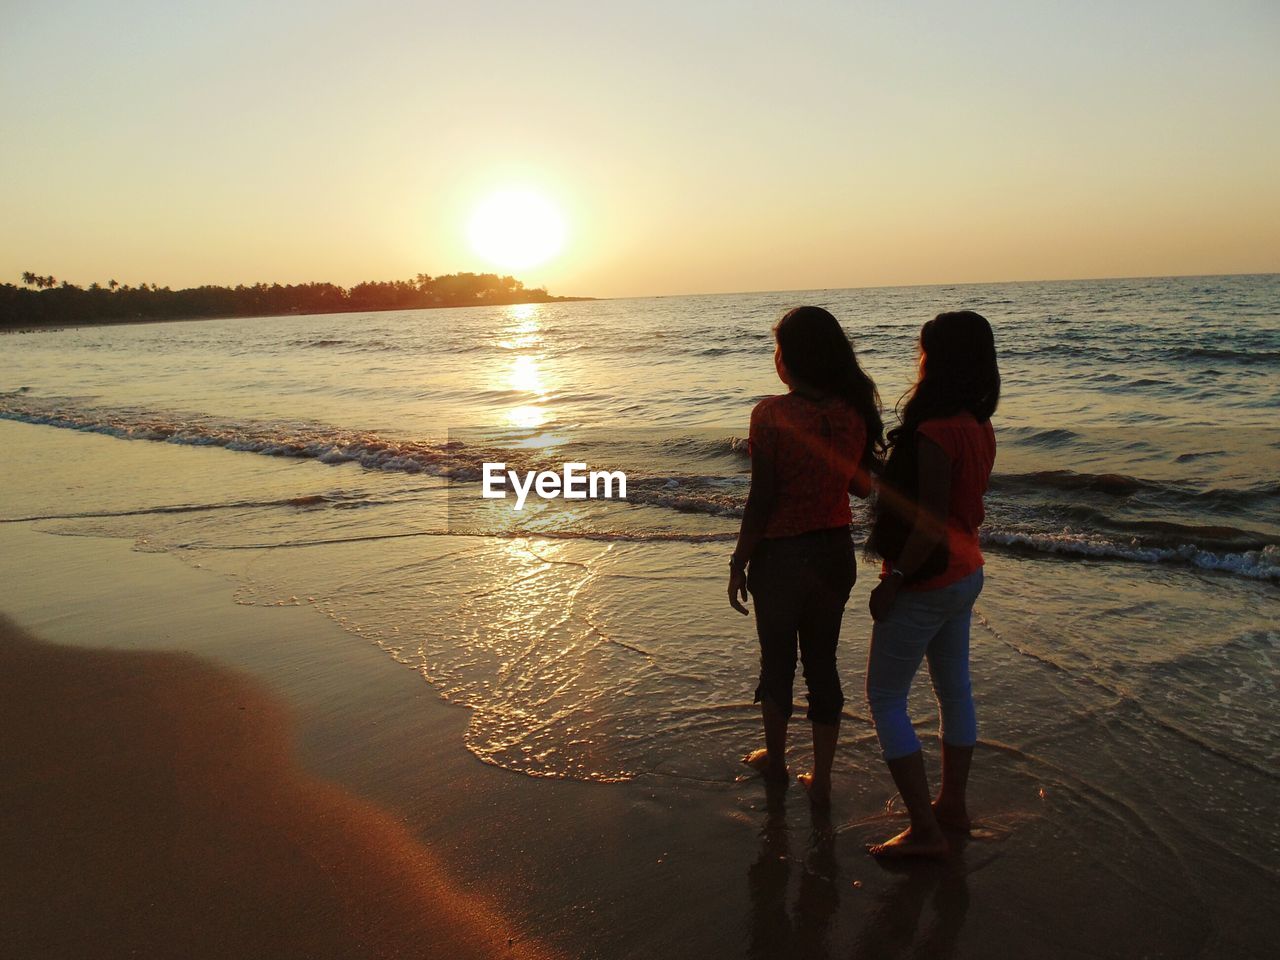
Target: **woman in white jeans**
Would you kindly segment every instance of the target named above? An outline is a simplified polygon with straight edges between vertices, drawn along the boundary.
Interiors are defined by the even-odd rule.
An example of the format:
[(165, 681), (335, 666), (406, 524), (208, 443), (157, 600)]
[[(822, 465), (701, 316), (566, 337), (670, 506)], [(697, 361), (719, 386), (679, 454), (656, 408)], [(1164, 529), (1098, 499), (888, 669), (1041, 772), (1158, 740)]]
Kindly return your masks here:
[[(983, 498), (996, 454), (991, 417), (999, 401), (1000, 381), (992, 331), (986, 319), (970, 310), (941, 314), (924, 325), (920, 335), (919, 375), (901, 412), (901, 425), (889, 434), (890, 450), (878, 496), (872, 546), (886, 558), (879, 583), (870, 596), (874, 624), (866, 678), (866, 694), (882, 751), (911, 820), (907, 830), (867, 849), (877, 857), (942, 856), (948, 852), (947, 829), (969, 831), (965, 792), (977, 730), (969, 673), (969, 639), (972, 608), (983, 584), (983, 561), (977, 533), (984, 516)], [(933, 799), (919, 742), (907, 712), (908, 691), (922, 661), (926, 659), (939, 707), (943, 765), (941, 790)]]

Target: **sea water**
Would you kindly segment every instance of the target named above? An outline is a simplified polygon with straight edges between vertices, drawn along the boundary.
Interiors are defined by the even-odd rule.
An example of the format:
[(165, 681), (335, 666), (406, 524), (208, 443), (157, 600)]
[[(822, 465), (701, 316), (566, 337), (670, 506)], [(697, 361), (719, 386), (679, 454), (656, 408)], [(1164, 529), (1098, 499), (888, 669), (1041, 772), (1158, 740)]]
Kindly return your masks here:
[[(1174, 809), (1194, 838), (1263, 869), (1280, 849), (1273, 806), (1280, 777), (1276, 620), (1280, 566), (1280, 276), (1246, 276), (808, 291), (91, 327), (6, 336), (0, 343), (0, 416), (5, 423), (2, 518), (56, 534), (122, 537), (234, 578), (243, 604), (310, 604), (472, 710), (467, 746), (482, 760), (528, 774), (604, 781), (652, 778), (727, 784), (741, 774), (735, 757), (758, 740), (753, 625), (728, 609), (724, 574), (749, 480), (745, 433), (752, 404), (783, 389), (773, 371), (771, 326), (788, 306), (818, 303), (838, 316), (891, 411), (913, 376), (919, 326), (941, 309), (974, 308), (995, 328), (1005, 392), (994, 420), (999, 447), (984, 531), (988, 579), (975, 618), (973, 661), (983, 748), (1019, 796), (1055, 795), (1116, 830), (1154, 796), (1160, 810), (1136, 818), (1148, 832)], [(481, 497), (484, 462), (542, 470), (570, 461), (627, 473), (627, 500), (512, 504)], [(839, 649), (848, 702), (837, 789), (863, 791), (878, 761), (860, 693), (874, 566), (863, 558)], [(912, 701), (922, 732), (933, 728), (933, 711), (923, 679)]]

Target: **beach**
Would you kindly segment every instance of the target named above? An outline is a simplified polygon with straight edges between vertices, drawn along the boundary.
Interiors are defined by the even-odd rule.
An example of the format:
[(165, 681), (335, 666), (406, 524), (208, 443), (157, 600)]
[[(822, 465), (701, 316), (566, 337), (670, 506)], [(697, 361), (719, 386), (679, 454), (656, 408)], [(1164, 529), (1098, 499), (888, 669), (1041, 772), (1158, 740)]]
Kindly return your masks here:
[(602, 4), (323, 4), (21, 4), (7, 11), (0, 79), (8, 140), (0, 164), (0, 960), (555, 960), (1271, 960), (1280, 941), (1280, 132), (1280, 4)]
[(279, 702), (249, 677), (186, 653), (145, 649), (146, 628), (132, 619), (124, 647), (49, 645), (6, 621), (0, 622), (0, 653), (5, 670), (4, 763), (6, 813), (3, 948), (6, 956), (291, 956), (324, 957), (445, 955), (550, 957), (556, 953), (526, 938), (492, 906), (492, 896), (453, 883), (434, 854), (387, 810), (303, 771), (293, 755), (292, 729)]
[[(1273, 277), (748, 295), (129, 326), (8, 337), (0, 369), (0, 576), (4, 577), (5, 847), (13, 851), (3, 899), (4, 956), (132, 955), (718, 957), (840, 956), (1261, 957), (1271, 952), (1279, 881), (1276, 584)], [(837, 654), (846, 697), (830, 816), (812, 811), (800, 787), (771, 792), (737, 761), (760, 743), (754, 626), (727, 608), (723, 574), (746, 490), (745, 421), (754, 399), (773, 390), (768, 328), (780, 303), (827, 298), (889, 399), (908, 372), (915, 318), (961, 297), (993, 316), (1008, 393), (995, 419), (999, 451), (988, 499), (986, 586), (975, 611), (972, 660), (979, 721), (971, 836), (942, 864), (880, 865), (864, 851), (906, 822), (872, 733), (862, 692), (875, 564), (862, 555)], [(482, 461), (535, 470), (557, 460), (627, 471), (626, 500), (486, 500), (480, 496)], [(922, 677), (910, 705), (934, 771), (936, 711)], [(796, 719), (788, 762), (805, 769), (809, 734)], [(1199, 312), (1197, 339), (1179, 339), (1189, 311)]]
[[(440, 703), (428, 686), (307, 608), (250, 609), (234, 603), (231, 584), (163, 556), (139, 554), (118, 541), (46, 536), (8, 526), (1, 534), (10, 612), (34, 637), (8, 624), (3, 643), (8, 838), (16, 870), (6, 871), (6, 955), (237, 956), (264, 950), (278, 956), (760, 956), (812, 955), (1049, 956), (1263, 956), (1272, 927), (1263, 864), (1251, 875), (1207, 844), (1198, 851), (1176, 821), (1059, 795), (1054, 780), (1029, 778), (1016, 757), (988, 744), (974, 785), (979, 826), (961, 853), (946, 864), (883, 868), (860, 849), (903, 818), (884, 809), (893, 791), (863, 742), (867, 784), (842, 783), (831, 821), (813, 817), (798, 788), (771, 798), (757, 781), (600, 784), (530, 778), (481, 763), (461, 746), (468, 711)], [(57, 581), (56, 596), (34, 599)]]

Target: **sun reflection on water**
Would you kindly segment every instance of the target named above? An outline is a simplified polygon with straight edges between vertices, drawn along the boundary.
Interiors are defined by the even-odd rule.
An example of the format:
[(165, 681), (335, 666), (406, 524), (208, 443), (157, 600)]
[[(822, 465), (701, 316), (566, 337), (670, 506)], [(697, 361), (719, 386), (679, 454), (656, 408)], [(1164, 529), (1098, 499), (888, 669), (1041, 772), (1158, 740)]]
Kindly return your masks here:
[(522, 429), (535, 429), (543, 425), (547, 418), (546, 412), (540, 407), (532, 405), (523, 405), (512, 409), (508, 413), (508, 421), (512, 426)]
[(522, 355), (515, 358), (509, 374), (509, 387), (513, 390), (536, 393), (542, 395), (547, 392), (542, 381), (538, 367), (538, 359), (530, 355)]
[(513, 350), (528, 349), (536, 346), (543, 340), (540, 329), (538, 304), (520, 304), (510, 308), (508, 315), (510, 325), (503, 331), (498, 343), (502, 349)]
[[(521, 353), (514, 357), (506, 373), (506, 389), (535, 396), (522, 402), (507, 412), (506, 418), (509, 425), (522, 430), (534, 430), (546, 423), (548, 416), (543, 404), (549, 392), (543, 374), (544, 357), (530, 353)], [(507, 315), (510, 321), (498, 343), (507, 350), (529, 350), (537, 347), (542, 341), (538, 304), (522, 304), (511, 307)]]

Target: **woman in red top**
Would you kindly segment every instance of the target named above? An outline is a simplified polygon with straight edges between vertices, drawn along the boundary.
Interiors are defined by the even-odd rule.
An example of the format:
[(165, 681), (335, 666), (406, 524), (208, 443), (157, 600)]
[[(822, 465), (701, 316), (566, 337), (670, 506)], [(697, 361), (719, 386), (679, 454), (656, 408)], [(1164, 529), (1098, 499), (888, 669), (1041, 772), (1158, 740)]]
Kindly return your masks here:
[(735, 551), (730, 559), (729, 603), (744, 615), (748, 589), (754, 600), (762, 666), (754, 699), (761, 704), (766, 745), (743, 759), (775, 783), (788, 781), (785, 754), (798, 645), (808, 692), (808, 716), (813, 728), (814, 769), (800, 778), (819, 805), (829, 800), (831, 769), (844, 699), (836, 667), (835, 654), (843, 611), (856, 576), (854, 552), (850, 536), (850, 492), (864, 498), (871, 490), (870, 469), (883, 438), (878, 395), (873, 381), (861, 370), (850, 342), (833, 316), (822, 308), (807, 306), (788, 311), (775, 327), (775, 367), (789, 393), (762, 399), (752, 411), (750, 432), (751, 486)]
[[(866, 694), (882, 751), (911, 819), (909, 829), (869, 850), (876, 856), (941, 856), (949, 850), (944, 828), (969, 831), (965, 794), (976, 734), (976, 719), (969, 677), (969, 633), (972, 610), (983, 583), (983, 560), (977, 530), (984, 517), (983, 498), (995, 458), (995, 439), (990, 419), (999, 401), (1000, 381), (992, 328), (984, 318), (971, 310), (940, 314), (921, 330), (919, 377), (901, 414), (901, 425), (889, 433), (890, 450), (877, 497), (872, 546), (886, 558), (882, 579), (869, 598), (874, 624), (866, 678)], [(908, 692), (922, 660), (926, 658), (939, 707), (943, 762), (941, 791), (932, 802), (920, 745), (907, 712)]]

